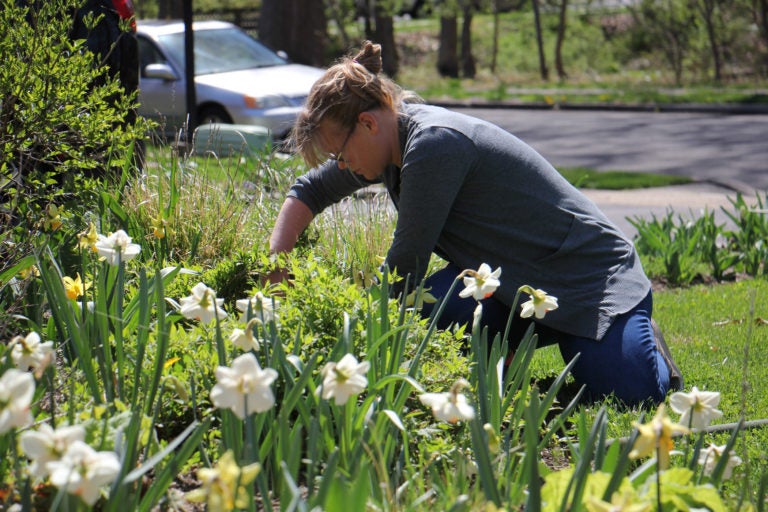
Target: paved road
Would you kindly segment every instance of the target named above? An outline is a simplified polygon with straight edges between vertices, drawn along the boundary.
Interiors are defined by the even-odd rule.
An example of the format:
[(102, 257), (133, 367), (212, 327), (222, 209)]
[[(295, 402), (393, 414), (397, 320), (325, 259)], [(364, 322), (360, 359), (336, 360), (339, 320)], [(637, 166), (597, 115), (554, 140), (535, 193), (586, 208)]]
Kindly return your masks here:
[(722, 184), (737, 189), (768, 190), (768, 114), (728, 115), (713, 113), (610, 111), (462, 108), (457, 110), (488, 120), (508, 130), (531, 145), (556, 166), (569, 167), (583, 166), (600, 170), (655, 172), (688, 176), (694, 179)]

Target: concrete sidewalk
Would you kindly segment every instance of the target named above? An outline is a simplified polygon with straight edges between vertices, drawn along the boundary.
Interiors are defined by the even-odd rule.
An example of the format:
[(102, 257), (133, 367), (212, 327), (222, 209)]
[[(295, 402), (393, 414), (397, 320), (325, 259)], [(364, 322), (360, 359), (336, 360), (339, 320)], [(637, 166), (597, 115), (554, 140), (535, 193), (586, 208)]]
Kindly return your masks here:
[(655, 216), (659, 220), (673, 210), (676, 220), (678, 215), (687, 220), (693, 220), (706, 211), (714, 211), (716, 222), (732, 227), (732, 222), (722, 210), (733, 212), (733, 207), (729, 199), (735, 199), (740, 192), (748, 204), (756, 205), (758, 194), (765, 208), (765, 194), (740, 186), (738, 190), (718, 184), (707, 182), (695, 182), (690, 184), (665, 187), (619, 191), (582, 189), (582, 192), (597, 204), (599, 208), (631, 238), (638, 233), (627, 219), (642, 218), (650, 220)]

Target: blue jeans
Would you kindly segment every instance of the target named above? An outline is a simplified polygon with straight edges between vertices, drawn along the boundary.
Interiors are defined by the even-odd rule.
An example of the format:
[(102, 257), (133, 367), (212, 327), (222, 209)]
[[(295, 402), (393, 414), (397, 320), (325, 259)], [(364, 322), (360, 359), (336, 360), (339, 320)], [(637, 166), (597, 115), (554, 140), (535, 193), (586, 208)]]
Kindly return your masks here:
[[(557, 343), (564, 361), (570, 361), (579, 353), (579, 358), (572, 370), (572, 374), (577, 383), (586, 385), (587, 399), (598, 400), (611, 394), (628, 405), (635, 405), (647, 400), (659, 403), (663, 401), (669, 389), (669, 371), (663, 358), (656, 345), (651, 322), (653, 303), (650, 291), (645, 299), (628, 313), (617, 316), (601, 341), (571, 335), (548, 327), (534, 321), (539, 341), (539, 347)], [(438, 327), (443, 329), (452, 324), (472, 324), (476, 301), (472, 298), (461, 298), (458, 294), (464, 287), (458, 282), (438, 321)], [(488, 327), (488, 339), (492, 341), (497, 333), (503, 335), (510, 313), (511, 307), (492, 297), (482, 300), (483, 308), (482, 324)], [(424, 286), (438, 299), (444, 297), (462, 269), (450, 264), (428, 277)], [(508, 341), (514, 351), (532, 320), (519, 318), (519, 307), (512, 322), (511, 332)], [(426, 304), (420, 313), (427, 318), (437, 304)], [(528, 299), (521, 296), (521, 302)]]

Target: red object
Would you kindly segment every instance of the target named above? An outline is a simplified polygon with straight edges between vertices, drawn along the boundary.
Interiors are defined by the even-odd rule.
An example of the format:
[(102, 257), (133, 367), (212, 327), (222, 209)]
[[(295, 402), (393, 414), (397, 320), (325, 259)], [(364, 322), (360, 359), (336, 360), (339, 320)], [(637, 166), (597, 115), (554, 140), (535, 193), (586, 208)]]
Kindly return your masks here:
[(132, 0), (111, 0), (114, 8), (122, 20), (130, 20), (130, 25), (133, 31), (136, 31), (136, 27), (135, 14), (133, 5)]

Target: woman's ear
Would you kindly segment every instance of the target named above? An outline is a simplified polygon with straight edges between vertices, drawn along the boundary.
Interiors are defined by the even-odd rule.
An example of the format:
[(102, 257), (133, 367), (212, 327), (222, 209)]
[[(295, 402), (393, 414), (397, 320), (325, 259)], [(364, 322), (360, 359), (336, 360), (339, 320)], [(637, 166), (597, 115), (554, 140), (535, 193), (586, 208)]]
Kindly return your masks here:
[(358, 121), (362, 124), (364, 128), (370, 132), (371, 134), (375, 134), (379, 128), (379, 124), (377, 116), (375, 112), (369, 111), (365, 111), (360, 113), (358, 117)]

